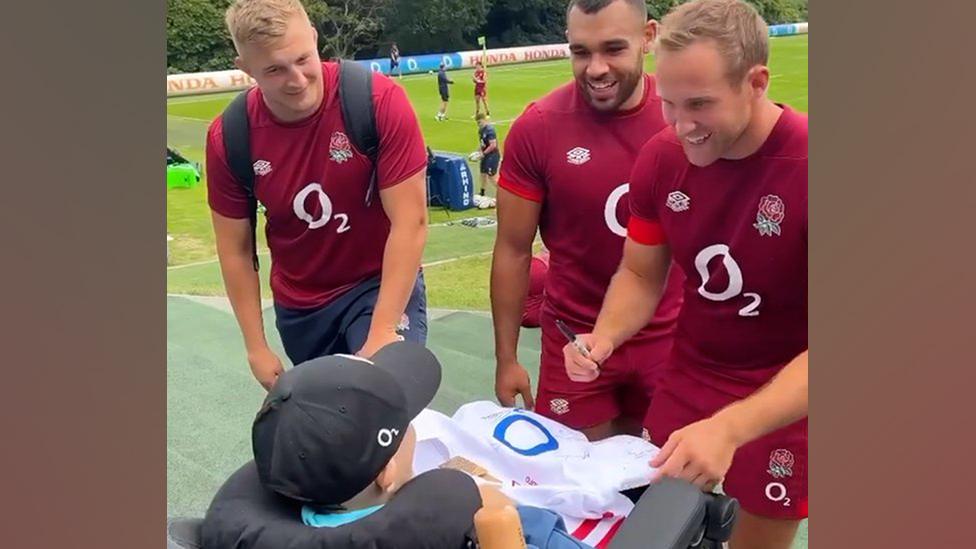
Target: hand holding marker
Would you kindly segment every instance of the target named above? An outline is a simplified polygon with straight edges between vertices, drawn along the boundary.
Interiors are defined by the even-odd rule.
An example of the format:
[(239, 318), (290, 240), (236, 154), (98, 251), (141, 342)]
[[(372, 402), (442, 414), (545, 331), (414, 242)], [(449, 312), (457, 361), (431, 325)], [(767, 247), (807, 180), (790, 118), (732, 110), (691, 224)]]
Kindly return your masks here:
[(584, 358), (589, 358), (589, 352), (584, 342), (560, 319), (556, 319), (555, 324), (560, 331), (567, 339), (578, 351)]

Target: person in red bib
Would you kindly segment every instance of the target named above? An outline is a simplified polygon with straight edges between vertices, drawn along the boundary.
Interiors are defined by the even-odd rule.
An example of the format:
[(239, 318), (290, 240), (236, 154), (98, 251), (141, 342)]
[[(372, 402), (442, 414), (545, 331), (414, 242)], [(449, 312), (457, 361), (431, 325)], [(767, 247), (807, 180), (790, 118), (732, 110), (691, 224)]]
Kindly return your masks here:
[(686, 479), (707, 490), (722, 481), (725, 492), (739, 500), (742, 510), (731, 539), (730, 548), (789, 548), (801, 519), (807, 517), (807, 213), (808, 123), (805, 115), (769, 99), (768, 28), (754, 8), (740, 0), (693, 0), (676, 8), (663, 19), (656, 54), (657, 86), (668, 125), (642, 148), (631, 175), (631, 214), (622, 262), (611, 283), (593, 332), (580, 337), (589, 351), (586, 358), (573, 346), (564, 346), (568, 376), (585, 384), (602, 377), (607, 359), (648, 321), (660, 300), (672, 259), (687, 275), (674, 346), (645, 419), (646, 436), (663, 450), (651, 463), (663, 475)]

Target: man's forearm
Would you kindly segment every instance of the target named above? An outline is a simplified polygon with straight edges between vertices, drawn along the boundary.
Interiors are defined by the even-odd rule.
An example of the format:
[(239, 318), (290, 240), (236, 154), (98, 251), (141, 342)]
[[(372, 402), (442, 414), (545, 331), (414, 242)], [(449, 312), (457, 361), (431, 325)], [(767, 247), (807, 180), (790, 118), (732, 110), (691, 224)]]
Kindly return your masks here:
[(426, 220), (422, 219), (415, 222), (396, 224), (392, 226), (385, 245), (379, 294), (373, 313), (370, 328), (370, 335), (395, 332), (412, 293), (420, 267), (427, 234)]
[(767, 384), (755, 393), (744, 399), (730, 405), (715, 414), (714, 418), (727, 424), (736, 446), (740, 446), (807, 416), (808, 410), (808, 351), (804, 351), (790, 362)]
[(253, 258), (249, 255), (229, 254), (218, 257), (227, 294), (243, 337), (246, 349), (250, 352), (267, 346), (262, 317), (259, 278), (253, 267)]
[(639, 275), (622, 264), (613, 277), (606, 293), (603, 304), (593, 331), (594, 335), (610, 338), (615, 349), (647, 325), (652, 319), (665, 285)]
[(496, 360), (500, 362), (515, 361), (517, 357), (517, 348), (521, 323), (522, 312), (529, 284), (529, 275), (532, 258), (531, 247), (526, 250), (516, 250), (496, 245), (493, 254), (490, 283), (490, 296), (495, 339), (495, 348)]

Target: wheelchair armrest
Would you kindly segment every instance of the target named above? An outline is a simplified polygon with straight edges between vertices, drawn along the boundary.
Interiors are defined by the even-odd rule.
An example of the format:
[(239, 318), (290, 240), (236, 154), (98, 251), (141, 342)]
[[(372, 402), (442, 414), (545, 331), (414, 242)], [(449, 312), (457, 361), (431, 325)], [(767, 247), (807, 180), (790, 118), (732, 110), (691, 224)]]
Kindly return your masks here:
[(645, 491), (614, 537), (609, 549), (686, 549), (703, 539), (709, 496), (688, 482), (668, 478), (664, 478), (656, 482)]
[(199, 518), (173, 518), (167, 520), (167, 549), (202, 549), (201, 528), (203, 520)]
[(715, 542), (725, 542), (729, 540), (737, 515), (739, 505), (737, 500), (728, 496), (720, 494), (706, 494), (708, 501), (706, 508), (706, 515), (705, 538)]

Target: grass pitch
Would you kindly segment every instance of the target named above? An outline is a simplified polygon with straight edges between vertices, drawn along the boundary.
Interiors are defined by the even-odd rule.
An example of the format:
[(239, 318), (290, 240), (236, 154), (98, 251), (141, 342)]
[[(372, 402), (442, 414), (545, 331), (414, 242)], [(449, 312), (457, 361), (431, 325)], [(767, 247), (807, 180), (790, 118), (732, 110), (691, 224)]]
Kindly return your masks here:
[[(201, 515), (225, 477), (250, 457), (249, 424), (264, 394), (248, 372), (238, 329), (231, 314), (181, 297), (167, 298), (168, 323), (167, 460), (168, 515)], [(450, 213), (432, 209), (430, 233), (424, 257), (429, 306), (438, 308), (488, 310), (488, 273), (495, 230), (443, 224), (466, 216), (487, 214), (477, 210)], [(492, 398), (493, 360), (489, 319), (481, 313), (457, 312), (431, 318), (429, 344), (446, 366), (444, 383), (431, 407), (451, 414), (460, 403)], [(224, 291), (217, 266), (204, 184), (191, 189), (172, 189), (167, 192), (167, 232), (175, 238), (170, 244), (171, 262), (168, 272), (168, 293), (223, 296)], [(426, 141), (435, 150), (465, 153), (477, 147), (477, 130), (473, 119), (473, 87), (470, 70), (450, 72), (454, 82), (448, 122), (436, 122), (433, 117), (440, 103), (433, 75), (405, 76), (401, 81), (418, 115)], [(527, 103), (572, 78), (568, 60), (490, 68), (489, 101), (500, 140), (504, 140), (511, 122)], [(174, 98), (167, 102), (167, 142), (192, 160), (204, 163), (204, 141), (208, 124), (235, 94)], [(807, 108), (807, 35), (771, 39), (771, 97), (806, 112)], [(525, 329), (520, 338), (519, 356), (537, 381), (539, 342), (538, 330)], [(271, 312), (265, 311), (265, 330), (273, 347), (281, 352)], [(792, 549), (806, 549), (808, 541), (807, 521), (803, 522)], [(268, 255), (262, 255), (262, 288), (267, 298)], [(264, 250), (263, 231), (259, 231), (260, 247)], [(648, 57), (647, 69), (653, 71), (653, 60)]]
[[(430, 307), (488, 310), (488, 270), (495, 229), (472, 228), (450, 223), (466, 217), (481, 215), (493, 216), (493, 211), (472, 210), (448, 213), (439, 209), (431, 209), (431, 223), (437, 225), (431, 228), (423, 262), (431, 265), (426, 269)], [(224, 292), (218, 269), (204, 182), (193, 189), (170, 189), (167, 193), (167, 231), (174, 239), (170, 244), (169, 293), (221, 296)], [(440, 105), (435, 76), (427, 74), (405, 76), (399, 81), (406, 91), (418, 116), (426, 142), (433, 150), (466, 153), (478, 148), (477, 126), (471, 117), (474, 111), (472, 71), (467, 69), (449, 72), (453, 82), (448, 121), (439, 122), (433, 117)], [(557, 60), (530, 64), (489, 67), (488, 98), (493, 120), (502, 145), (512, 122), (530, 102), (573, 78), (568, 60)], [(235, 93), (173, 98), (167, 102), (167, 142), (190, 159), (203, 164), (206, 130), (211, 120), (218, 115)], [(807, 83), (808, 35), (771, 38), (771, 98), (807, 112)], [(262, 265), (263, 295), (271, 296), (267, 284), (267, 259)], [(649, 56), (645, 64), (648, 71), (654, 71), (653, 58)], [(263, 232), (259, 230), (259, 247), (265, 249)], [(472, 173), (478, 178), (477, 165), (472, 165)]]

